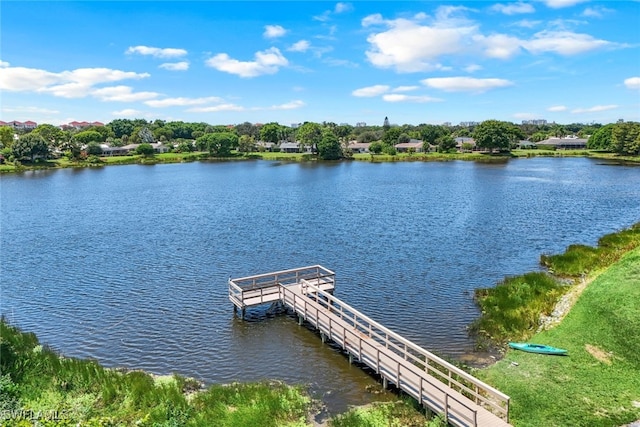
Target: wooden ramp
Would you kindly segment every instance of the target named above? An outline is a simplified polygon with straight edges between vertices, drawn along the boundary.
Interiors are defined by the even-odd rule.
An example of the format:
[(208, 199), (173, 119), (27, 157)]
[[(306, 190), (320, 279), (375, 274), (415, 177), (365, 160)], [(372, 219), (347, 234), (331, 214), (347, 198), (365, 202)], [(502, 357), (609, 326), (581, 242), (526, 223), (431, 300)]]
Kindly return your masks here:
[(342, 347), (348, 353), (350, 362), (356, 360), (370, 367), (382, 377), (384, 385), (391, 383), (413, 397), (421, 404), (433, 411), (444, 415), (449, 424), (456, 426), (486, 426), (491, 427), (508, 426), (509, 397), (383, 326), (332, 295), (335, 284), (335, 274), (319, 265), (303, 268), (229, 280), (229, 298), (244, 313), (244, 308), (267, 302), (281, 301), (285, 306), (297, 313), (300, 323), (305, 321), (317, 328), (323, 341), (329, 339)]

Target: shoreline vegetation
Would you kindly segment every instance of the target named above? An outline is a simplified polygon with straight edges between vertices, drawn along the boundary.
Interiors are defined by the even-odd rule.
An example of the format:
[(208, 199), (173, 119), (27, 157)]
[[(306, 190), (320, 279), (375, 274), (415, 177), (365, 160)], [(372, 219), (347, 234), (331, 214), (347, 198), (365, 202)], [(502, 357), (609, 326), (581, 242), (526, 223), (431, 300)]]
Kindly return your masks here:
[[(629, 228), (601, 237), (596, 247), (571, 244), (563, 254), (541, 256), (541, 263), (549, 272), (535, 272), (507, 278), (494, 288), (476, 290), (476, 298), (484, 313), (471, 330), (484, 337), (486, 345), (504, 345), (507, 340), (521, 339), (568, 349), (569, 357), (545, 356), (507, 350), (503, 358), (488, 368), (470, 370), (473, 374), (511, 397), (510, 422), (516, 426), (563, 425), (616, 426), (640, 419), (640, 341), (634, 339), (640, 327), (640, 227), (639, 222)], [(246, 426), (250, 425), (300, 427), (313, 425), (313, 416), (318, 412), (322, 402), (312, 401), (304, 387), (275, 381), (248, 384), (236, 383), (204, 387), (199, 381), (175, 375), (158, 377), (136, 370), (104, 368), (94, 361), (66, 358), (39, 342), (34, 334), (22, 332), (3, 318), (0, 322), (0, 418), (3, 426), (31, 426), (34, 420), (45, 426), (187, 426), (194, 425)], [(379, 426), (444, 426), (440, 418), (427, 419), (412, 399), (404, 398), (396, 402), (378, 403), (354, 409), (326, 421), (326, 425), (336, 427)], [(559, 304), (565, 307), (554, 315)]]
[[(300, 153), (267, 152), (245, 153), (233, 153), (229, 156), (223, 157), (212, 156), (207, 152), (189, 152), (185, 153), (166, 153), (150, 155), (98, 156), (91, 156), (84, 160), (73, 161), (65, 158), (28, 162), (8, 163), (0, 164), (0, 174), (20, 172), (34, 170), (47, 170), (69, 168), (100, 167), (114, 165), (140, 164), (144, 165), (182, 163), (198, 161), (234, 161), (261, 160), (291, 162), (337, 162), (319, 160), (316, 156)], [(338, 160), (340, 161), (389, 162), (419, 161), (426, 162), (434, 161), (439, 162), (456, 160), (500, 163), (515, 158), (548, 157), (587, 157), (615, 163), (630, 164), (640, 164), (640, 156), (623, 156), (613, 153), (600, 150), (567, 150), (521, 149), (503, 153), (470, 152), (464, 153), (398, 153), (394, 155), (384, 154), (355, 154), (349, 159)]]

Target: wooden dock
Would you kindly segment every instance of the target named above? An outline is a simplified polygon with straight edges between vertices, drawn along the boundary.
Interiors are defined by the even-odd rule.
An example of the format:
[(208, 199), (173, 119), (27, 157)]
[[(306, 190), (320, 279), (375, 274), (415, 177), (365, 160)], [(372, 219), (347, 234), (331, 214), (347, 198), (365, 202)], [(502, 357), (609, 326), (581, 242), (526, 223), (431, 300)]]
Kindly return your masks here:
[(385, 387), (391, 383), (413, 397), (422, 405), (434, 412), (443, 414), (449, 424), (462, 427), (492, 427), (509, 426), (509, 397), (458, 368), (385, 327), (332, 295), (335, 285), (335, 273), (321, 266), (317, 265), (229, 280), (229, 297), (234, 306), (234, 310), (240, 310), (243, 316), (246, 308), (279, 301), (298, 315), (299, 323), (307, 322), (318, 330), (323, 341), (331, 340), (340, 346), (348, 354), (350, 362), (357, 361), (368, 366), (381, 376)]

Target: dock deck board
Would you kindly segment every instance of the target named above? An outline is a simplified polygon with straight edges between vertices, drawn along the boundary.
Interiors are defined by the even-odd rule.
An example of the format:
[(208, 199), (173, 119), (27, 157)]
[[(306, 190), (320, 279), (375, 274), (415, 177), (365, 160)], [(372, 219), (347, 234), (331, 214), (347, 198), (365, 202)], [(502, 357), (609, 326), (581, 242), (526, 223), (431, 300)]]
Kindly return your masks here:
[[(253, 277), (265, 280), (268, 274), (239, 279), (245, 282), (244, 290), (230, 279), (229, 297), (234, 306), (241, 309), (265, 303), (279, 301), (320, 332), (324, 340), (329, 339), (344, 349), (352, 357), (376, 371), (384, 380), (394, 384), (433, 411), (444, 415), (451, 425), (463, 427), (497, 427), (508, 426), (508, 411), (509, 397), (503, 394), (435, 356), (365, 316), (331, 294), (335, 284), (333, 273), (319, 266), (303, 267), (306, 277), (301, 279), (298, 273), (295, 280), (289, 280), (285, 283), (275, 280), (268, 285), (254, 286)], [(307, 273), (311, 268), (316, 268), (316, 277)], [(291, 275), (298, 270), (285, 270), (286, 275)], [(275, 276), (283, 272), (269, 273)]]

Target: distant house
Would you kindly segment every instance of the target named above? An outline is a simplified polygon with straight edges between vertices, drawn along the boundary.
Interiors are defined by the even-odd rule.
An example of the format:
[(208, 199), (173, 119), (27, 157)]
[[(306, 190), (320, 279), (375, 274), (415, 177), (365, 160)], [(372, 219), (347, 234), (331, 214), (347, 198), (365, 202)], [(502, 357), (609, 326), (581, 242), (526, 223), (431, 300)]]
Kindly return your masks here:
[(423, 147), (424, 143), (422, 140), (412, 139), (408, 142), (404, 143), (399, 143), (394, 145), (395, 149), (400, 153), (407, 152), (411, 151), (416, 153), (423, 152)]
[(104, 124), (100, 122), (96, 121), (92, 122), (82, 121), (73, 121), (69, 123), (61, 126), (61, 128), (66, 129), (77, 129), (79, 130), (84, 129), (90, 127), (97, 127), (104, 126)]
[(15, 129), (34, 129), (37, 127), (37, 123), (32, 121), (27, 121), (25, 122), (15, 121), (16, 120), (9, 122), (0, 121), (0, 126), (7, 126), (11, 127)]
[(537, 147), (538, 146), (534, 143), (530, 141), (526, 140), (521, 140), (517, 143), (516, 147), (519, 149), (536, 149)]
[(574, 137), (569, 138), (549, 138), (543, 141), (537, 143), (538, 148), (543, 148), (560, 150), (575, 149), (585, 149), (587, 145), (587, 139), (580, 138)]
[(128, 154), (130, 150), (125, 148), (126, 147), (112, 147), (106, 144), (100, 144), (100, 147), (102, 151), (102, 155), (105, 156), (113, 156), (124, 155)]
[(300, 148), (299, 143), (295, 142), (282, 142), (279, 147), (281, 152), (288, 153), (298, 153), (300, 152)]
[(371, 144), (372, 143), (362, 143), (354, 141), (350, 141), (348, 145), (348, 149), (350, 149), (352, 153), (369, 153), (369, 148)]
[(268, 151), (271, 152), (276, 144), (272, 142), (262, 141), (257, 141), (256, 144), (256, 146), (265, 148), (264, 149), (264, 151)]
[(475, 151), (478, 148), (474, 139), (469, 137), (456, 137), (455, 139), (457, 152), (458, 151), (463, 151), (463, 145), (467, 144), (471, 146), (471, 150)]
[[(120, 147), (112, 147), (106, 144), (100, 144), (100, 148), (102, 149), (102, 156), (113, 156), (126, 155), (134, 153), (137, 148), (140, 144), (130, 144)], [(153, 143), (149, 144), (154, 148), (154, 153), (164, 153), (169, 151), (171, 149), (169, 147), (159, 143)]]

